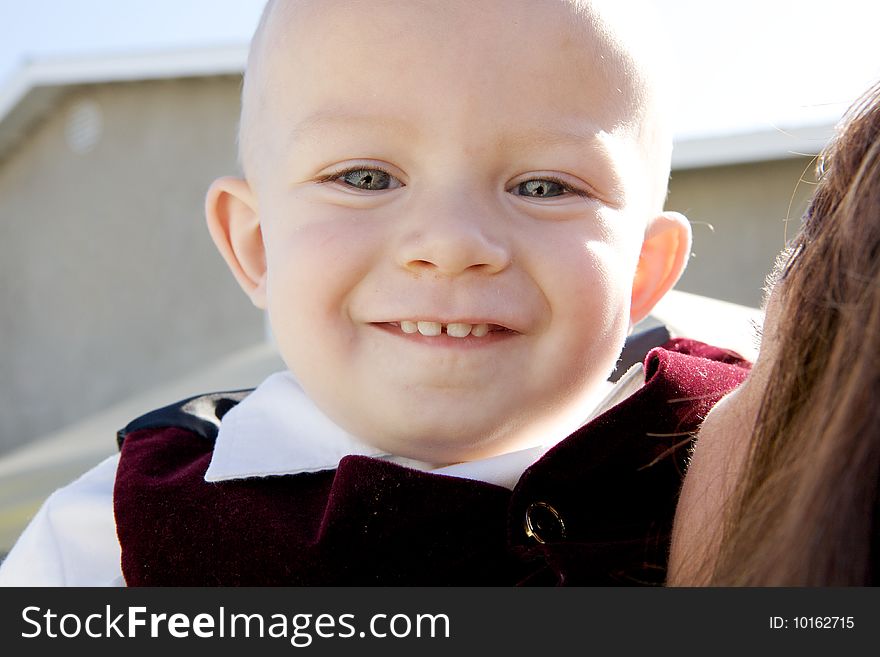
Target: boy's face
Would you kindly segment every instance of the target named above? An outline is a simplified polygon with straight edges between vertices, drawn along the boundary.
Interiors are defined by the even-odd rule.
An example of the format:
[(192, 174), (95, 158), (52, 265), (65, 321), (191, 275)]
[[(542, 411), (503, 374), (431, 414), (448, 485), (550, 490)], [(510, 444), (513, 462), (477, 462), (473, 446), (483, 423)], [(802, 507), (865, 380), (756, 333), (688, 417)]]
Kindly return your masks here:
[(268, 26), (257, 79), (247, 154), (248, 183), (218, 182), (208, 200), (209, 214), (248, 216), (226, 231), (242, 283), (258, 306), (267, 307), (275, 339), (286, 363), (318, 407), (349, 432), (392, 453), (437, 463), (467, 460), (519, 448), (576, 428), (586, 412), (584, 404), (613, 368), (630, 324), (633, 281), (650, 213), (650, 170), (639, 135), (641, 109), (617, 60), (575, 16), (567, 2), (322, 2), (280, 4)]

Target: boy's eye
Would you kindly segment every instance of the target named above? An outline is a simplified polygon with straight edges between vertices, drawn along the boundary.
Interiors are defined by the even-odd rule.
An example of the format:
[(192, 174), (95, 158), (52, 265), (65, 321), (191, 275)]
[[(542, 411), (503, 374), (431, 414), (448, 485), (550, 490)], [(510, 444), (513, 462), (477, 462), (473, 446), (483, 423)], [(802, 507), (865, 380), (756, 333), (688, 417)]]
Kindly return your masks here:
[(523, 196), (535, 198), (545, 198), (559, 196), (564, 194), (570, 191), (566, 185), (556, 181), (545, 179), (535, 179), (526, 181), (519, 184), (516, 188), (516, 194)]
[(360, 189), (372, 191), (400, 188), (402, 184), (398, 179), (384, 171), (372, 168), (364, 168), (347, 171), (338, 176), (337, 180), (347, 185)]

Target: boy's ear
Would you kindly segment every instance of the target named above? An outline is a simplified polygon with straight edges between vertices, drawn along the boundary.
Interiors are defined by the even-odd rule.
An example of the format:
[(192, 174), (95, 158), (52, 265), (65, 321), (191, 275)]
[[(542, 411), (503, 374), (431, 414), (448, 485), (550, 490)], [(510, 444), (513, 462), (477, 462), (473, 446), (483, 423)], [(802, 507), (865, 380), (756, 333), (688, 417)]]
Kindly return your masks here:
[(642, 247), (632, 289), (631, 314), (631, 326), (647, 316), (656, 303), (672, 288), (684, 271), (691, 248), (691, 229), (688, 220), (681, 214), (674, 212), (664, 212), (649, 221)]
[(214, 181), (208, 191), (205, 203), (206, 220), (212, 239), (238, 282), (255, 306), (262, 309), (266, 308), (266, 261), (262, 233), (254, 195), (246, 180), (234, 177), (223, 177)]

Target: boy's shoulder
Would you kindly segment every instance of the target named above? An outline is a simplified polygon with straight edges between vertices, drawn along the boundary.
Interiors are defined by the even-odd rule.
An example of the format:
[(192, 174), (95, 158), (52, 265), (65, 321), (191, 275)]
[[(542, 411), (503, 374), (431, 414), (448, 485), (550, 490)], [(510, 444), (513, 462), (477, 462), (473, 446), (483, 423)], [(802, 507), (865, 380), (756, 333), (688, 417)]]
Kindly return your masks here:
[(112, 495), (119, 454), (108, 457), (73, 481), (53, 492), (45, 501), (19, 537), (9, 554), (0, 566), (0, 586), (115, 586), (122, 584), (119, 562), (120, 552), (115, 529)]
[(182, 428), (211, 442), (216, 440), (221, 420), (230, 409), (234, 407), (252, 392), (253, 388), (213, 392), (190, 397), (151, 411), (134, 419), (123, 428), (117, 431), (117, 446), (121, 449), (127, 436), (137, 431), (170, 427)]

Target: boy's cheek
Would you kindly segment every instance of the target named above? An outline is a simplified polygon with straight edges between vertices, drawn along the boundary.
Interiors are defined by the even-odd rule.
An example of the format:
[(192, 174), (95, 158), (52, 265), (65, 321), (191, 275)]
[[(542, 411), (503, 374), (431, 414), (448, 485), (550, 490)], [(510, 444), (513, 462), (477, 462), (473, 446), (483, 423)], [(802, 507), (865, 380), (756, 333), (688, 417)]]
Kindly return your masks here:
[(573, 367), (581, 373), (607, 370), (613, 368), (629, 328), (631, 289), (635, 265), (617, 249), (607, 244), (593, 243), (585, 246), (586, 256), (571, 263), (569, 271), (560, 276), (552, 310), (559, 335), (560, 347), (568, 351)]
[(342, 219), (304, 223), (292, 217), (273, 226), (265, 236), (270, 278), (286, 278), (291, 284), (297, 281), (304, 282), (311, 286), (324, 286), (348, 282), (347, 278), (363, 272), (363, 268), (377, 248), (382, 244), (381, 234), (368, 223)]
[(628, 309), (629, 298), (635, 269), (636, 258), (630, 256), (620, 245), (596, 240), (576, 243), (566, 249), (561, 249), (553, 259), (548, 259), (547, 273), (545, 286), (547, 295), (554, 298), (554, 304), (563, 315), (575, 314), (574, 321), (582, 322), (586, 318), (595, 321), (607, 320), (609, 315)]

